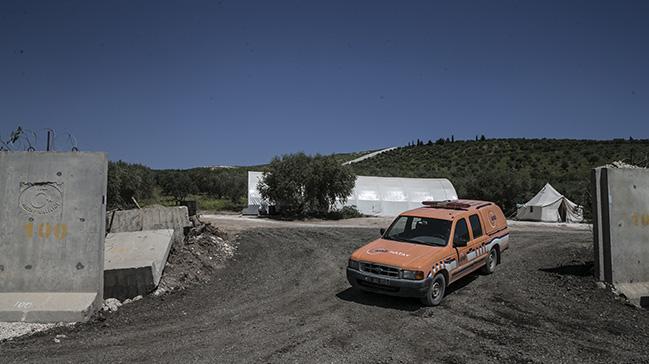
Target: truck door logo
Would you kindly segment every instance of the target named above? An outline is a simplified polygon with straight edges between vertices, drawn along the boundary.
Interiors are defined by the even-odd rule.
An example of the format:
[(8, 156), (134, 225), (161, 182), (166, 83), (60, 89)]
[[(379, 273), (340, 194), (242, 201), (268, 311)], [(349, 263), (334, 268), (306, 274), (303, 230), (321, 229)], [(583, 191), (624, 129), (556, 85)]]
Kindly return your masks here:
[(492, 227), (496, 227), (497, 216), (496, 215), (493, 211), (490, 211), (489, 214), (489, 222)]
[(398, 251), (395, 251), (384, 248), (375, 248), (367, 251), (367, 254), (372, 255), (380, 254), (382, 253), (386, 253), (394, 255), (406, 257), (410, 256), (409, 254)]
[(382, 253), (387, 253), (388, 251), (387, 249), (383, 248), (374, 248), (376, 249), (371, 249), (367, 251), (367, 254), (372, 255), (374, 255)]

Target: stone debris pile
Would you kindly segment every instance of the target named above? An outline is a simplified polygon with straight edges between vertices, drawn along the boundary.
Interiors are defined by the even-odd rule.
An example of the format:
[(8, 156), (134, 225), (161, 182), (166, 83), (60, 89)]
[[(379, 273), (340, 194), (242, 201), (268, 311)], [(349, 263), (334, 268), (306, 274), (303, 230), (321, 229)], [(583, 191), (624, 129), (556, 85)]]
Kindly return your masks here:
[(194, 227), (189, 230), (184, 241), (180, 242), (174, 242), (159, 287), (154, 294), (159, 295), (168, 291), (187, 288), (196, 284), (209, 282), (215, 270), (224, 266), (225, 262), (234, 256), (236, 249), (236, 244), (228, 239), (228, 234), (215, 226), (197, 219), (193, 219)]

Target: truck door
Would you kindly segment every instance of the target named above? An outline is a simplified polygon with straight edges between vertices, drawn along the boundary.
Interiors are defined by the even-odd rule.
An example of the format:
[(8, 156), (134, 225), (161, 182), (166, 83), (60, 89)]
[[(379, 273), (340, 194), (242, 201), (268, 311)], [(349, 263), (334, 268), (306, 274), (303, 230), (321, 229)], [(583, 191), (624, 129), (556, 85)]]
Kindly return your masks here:
[(488, 237), (483, 233), (483, 229), (480, 217), (479, 217), (477, 213), (469, 216), (470, 229), (472, 238), (468, 245), (469, 247), (469, 253), (473, 252), (476, 254), (472, 254), (477, 260), (481, 260), (487, 256), (486, 246), (488, 243)]
[(470, 236), (467, 224), (466, 219), (462, 218), (457, 220), (455, 226), (453, 236), (453, 246), (457, 253), (457, 267), (452, 271), (450, 280), (453, 281), (458, 278), (461, 277), (470, 264), (469, 259), (469, 253), (470, 245), (469, 247)]

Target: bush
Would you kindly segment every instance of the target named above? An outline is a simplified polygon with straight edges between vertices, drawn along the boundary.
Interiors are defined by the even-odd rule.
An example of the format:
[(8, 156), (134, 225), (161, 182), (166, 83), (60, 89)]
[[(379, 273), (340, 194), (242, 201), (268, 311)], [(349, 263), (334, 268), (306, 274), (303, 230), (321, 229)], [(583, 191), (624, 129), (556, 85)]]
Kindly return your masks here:
[(336, 203), (344, 203), (355, 185), (355, 177), (348, 166), (341, 165), (335, 158), (318, 155), (314, 156), (308, 156), (303, 153), (274, 158), (266, 169), (258, 186), (261, 196), (277, 206), (281, 214), (285, 216), (326, 216)]
[(327, 219), (335, 220), (355, 218), (361, 217), (365, 216), (359, 212), (355, 206), (343, 206), (342, 208), (329, 211), (326, 215)]

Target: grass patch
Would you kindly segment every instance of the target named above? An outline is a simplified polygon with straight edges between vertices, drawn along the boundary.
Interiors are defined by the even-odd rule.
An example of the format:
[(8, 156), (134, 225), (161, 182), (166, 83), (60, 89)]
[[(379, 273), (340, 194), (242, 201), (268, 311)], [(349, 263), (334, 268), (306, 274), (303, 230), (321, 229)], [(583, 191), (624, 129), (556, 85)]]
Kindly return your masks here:
[[(229, 199), (221, 199), (215, 198), (202, 194), (197, 194), (195, 195), (190, 195), (185, 199), (189, 201), (193, 200), (197, 201), (197, 207), (199, 211), (208, 212), (219, 212), (221, 211), (240, 212), (245, 206), (247, 200), (242, 198), (239, 202), (234, 202)], [(157, 190), (152, 198), (142, 202), (141, 207), (147, 207), (156, 205), (169, 206), (167, 207), (177, 206), (176, 202), (173, 197), (161, 195)]]

